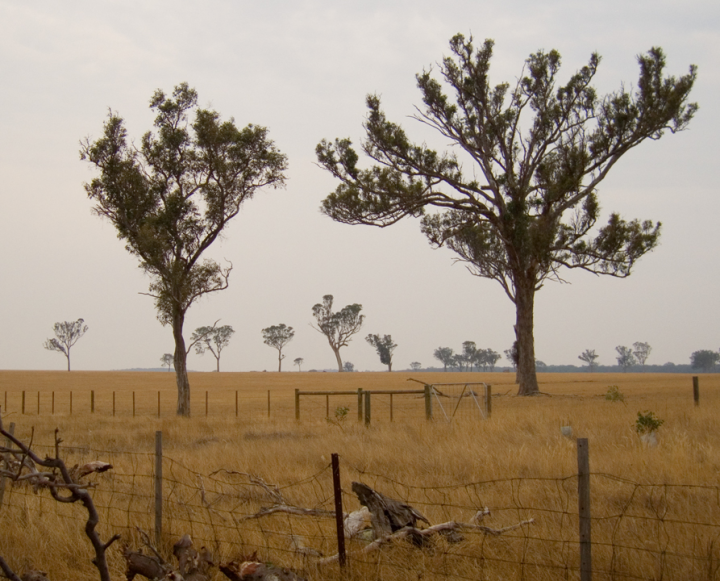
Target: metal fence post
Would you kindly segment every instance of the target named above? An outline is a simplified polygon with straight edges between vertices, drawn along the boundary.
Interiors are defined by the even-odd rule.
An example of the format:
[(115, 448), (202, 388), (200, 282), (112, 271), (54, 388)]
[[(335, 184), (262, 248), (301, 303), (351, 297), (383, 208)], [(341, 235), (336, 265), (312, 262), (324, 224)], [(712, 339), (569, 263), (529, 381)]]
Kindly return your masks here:
[(162, 527), (162, 499), (163, 501), (162, 491), (162, 431), (156, 431), (155, 436), (155, 473), (154, 477), (155, 499), (155, 543), (157, 547), (161, 547)]
[[(6, 478), (0, 476), (0, 510), (2, 507), (3, 501), (6, 483)], [(14, 435), (15, 425), (14, 423), (10, 423), (8, 432), (12, 435)], [(6, 438), (6, 447), (9, 448), (11, 444), (10, 438)], [(10, 468), (9, 467), (6, 463), (6, 468)]]
[(693, 376), (692, 380), (693, 382), (693, 392), (694, 404), (695, 406), (699, 406), (699, 380), (698, 376)]
[(339, 562), (340, 568), (345, 567), (346, 561), (344, 526), (344, 516), (342, 504), (342, 494), (340, 478), (339, 461), (338, 454), (334, 452), (331, 456), (332, 464), (333, 482), (335, 506), (336, 524)]
[(591, 546), (591, 514), (590, 491), (589, 447), (587, 438), (578, 438), (577, 443), (578, 469), (579, 534), (580, 544), (580, 565), (581, 581), (591, 581), (592, 577)]

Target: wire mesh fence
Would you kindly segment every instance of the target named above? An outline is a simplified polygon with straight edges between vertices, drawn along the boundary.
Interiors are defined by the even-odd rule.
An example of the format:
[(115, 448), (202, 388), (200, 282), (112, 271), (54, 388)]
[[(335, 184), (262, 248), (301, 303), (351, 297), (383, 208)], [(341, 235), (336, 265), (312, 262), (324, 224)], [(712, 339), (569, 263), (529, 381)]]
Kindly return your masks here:
[[(377, 491), (412, 506), (434, 526), (446, 523), (446, 533), (374, 543), (372, 530), (348, 539), (348, 567), (341, 575), (355, 579), (511, 579), (580, 579), (578, 477), (575, 473), (562, 478), (511, 478), (428, 487), (412, 485), (340, 460), (345, 514), (361, 507), (349, 483), (360, 481)], [(246, 467), (225, 466), (204, 475), (166, 455), (162, 460), (162, 550), (169, 552), (173, 542), (186, 533), (199, 545), (210, 547), (223, 558), (239, 558), (256, 553), (263, 560), (304, 571), (311, 579), (336, 579), (341, 574), (334, 556), (338, 549), (330, 465), (297, 481), (278, 486)], [(646, 484), (600, 473), (591, 473), (593, 579), (649, 579), (705, 580), (718, 578), (720, 565), (720, 487), (672, 484)], [(105, 536), (119, 532), (130, 545), (140, 545), (138, 529), (153, 531), (155, 510), (155, 454), (62, 447), (67, 465), (79, 464), (100, 458), (114, 465), (114, 470), (91, 477), (96, 484), (92, 492)], [(0, 512), (0, 530), (6, 534), (18, 531), (31, 517), (49, 531), (58, 528), (60, 521), (73, 523), (81, 536), (85, 515), (77, 506), (55, 502), (46, 492), (24, 482), (8, 485)], [(38, 447), (36, 451), (51, 454), (53, 449)]]

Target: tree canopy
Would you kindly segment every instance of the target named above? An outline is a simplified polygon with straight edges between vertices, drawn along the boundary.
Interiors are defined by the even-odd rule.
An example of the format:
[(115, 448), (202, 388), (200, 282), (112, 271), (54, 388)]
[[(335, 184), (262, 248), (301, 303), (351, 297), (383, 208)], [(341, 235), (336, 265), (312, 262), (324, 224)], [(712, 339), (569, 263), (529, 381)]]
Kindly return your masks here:
[(44, 344), (45, 349), (62, 353), (67, 358), (67, 370), (71, 371), (71, 364), (70, 353), (71, 349), (76, 343), (88, 330), (88, 326), (84, 324), (84, 320), (81, 318), (75, 321), (56, 322), (53, 327), (55, 338), (47, 339)]
[(139, 260), (140, 266), (151, 278), (148, 294), (154, 298), (159, 320), (164, 325), (171, 325), (175, 342), (174, 362), (178, 391), (177, 414), (190, 415), (190, 388), (186, 365), (187, 353), (183, 336), (183, 326), (187, 310), (201, 296), (227, 288), (232, 265), (223, 266), (203, 255), (240, 211), (241, 206), (262, 187), (283, 187), (287, 160), (275, 147), (266, 128), (250, 124), (240, 130), (232, 119), (223, 122), (215, 111), (198, 107), (196, 91), (183, 83), (175, 87), (172, 97), (157, 89), (149, 103), (156, 115), (153, 130), (144, 134), (138, 147), (129, 142), (123, 118), (111, 111), (104, 125), (103, 136), (94, 142), (87, 138), (82, 145), (80, 157), (95, 166), (100, 174), (84, 186), (88, 196), (95, 204), (95, 213), (111, 222), (128, 251)]
[(709, 372), (713, 370), (718, 362), (720, 362), (720, 353), (710, 350), (698, 350), (700, 351), (693, 352), (690, 358), (692, 368), (696, 369), (700, 369), (705, 372)]
[[(279, 324), (263, 329), (262, 328), (263, 342), (266, 344), (278, 350), (278, 372), (281, 372), (282, 361), (285, 357), (282, 353), (283, 348), (293, 339), (295, 332), (292, 327), (287, 326), (284, 324)], [(297, 360), (294, 361), (299, 365)]]
[(393, 352), (397, 345), (393, 341), (391, 336), (389, 335), (380, 336), (375, 334), (369, 334), (366, 338), (366, 340), (370, 345), (374, 347), (380, 359), (381, 363), (388, 366), (388, 371), (392, 371), (392, 362)]
[[(387, 119), (377, 95), (367, 96), (368, 113), (362, 150), (374, 164), (368, 170), (359, 166), (360, 157), (349, 139), (323, 140), (316, 148), (319, 163), (341, 183), (322, 203), (322, 211), (337, 222), (387, 227), (406, 217), (422, 217), (422, 229), (432, 245), (450, 247), (475, 275), (497, 281), (516, 307), (519, 394), (537, 394), (533, 326), (535, 293), (548, 280), (560, 280), (560, 268), (577, 268), (617, 277), (627, 277), (638, 259), (657, 245), (661, 226), (648, 220), (627, 220), (612, 212), (605, 226), (597, 227), (600, 216), (598, 186), (621, 157), (647, 139), (658, 139), (667, 131), (674, 133), (685, 129), (698, 108), (687, 100), (697, 74), (694, 65), (683, 77), (664, 76), (665, 56), (660, 47), (638, 57), (640, 75), (634, 93), (624, 87), (601, 97), (592, 86), (601, 58), (596, 54), (563, 85), (558, 81), (561, 59), (558, 51), (539, 51), (529, 56), (516, 83), (491, 84), (489, 74), (494, 41), (475, 47), (472, 39), (459, 34), (450, 40), (451, 56), (444, 58), (438, 67), (444, 83), (434, 78), (432, 69), (416, 75), (424, 106), (414, 117), (457, 147), (453, 152), (437, 152), (423, 143), (412, 143), (401, 126)], [(460, 156), (471, 166), (465, 171)]]
[(588, 369), (591, 373), (596, 369), (597, 365), (595, 361), (598, 357), (595, 350), (586, 349), (582, 354), (578, 356), (578, 359), (588, 364)]
[(351, 337), (359, 331), (364, 321), (364, 315), (360, 314), (363, 305), (357, 304), (348, 305), (336, 313), (332, 311), (334, 296), (330, 295), (324, 295), (322, 303), (315, 304), (312, 308), (313, 316), (315, 317), (317, 326), (312, 327), (327, 337), (328, 342), (336, 357), (339, 372), (345, 371), (340, 355), (340, 348), (348, 345)]
[(444, 364), (444, 371), (447, 371), (447, 367), (453, 365), (454, 357), (454, 352), (452, 348), (446, 347), (438, 347), (434, 352), (433, 356)]
[(191, 345), (194, 344), (196, 353), (201, 355), (208, 351), (213, 355), (216, 360), (216, 371), (220, 372), (220, 364), (221, 352), (228, 345), (231, 338), (235, 332), (231, 325), (226, 325), (219, 327), (214, 325), (211, 327), (205, 326), (197, 328), (191, 336)]

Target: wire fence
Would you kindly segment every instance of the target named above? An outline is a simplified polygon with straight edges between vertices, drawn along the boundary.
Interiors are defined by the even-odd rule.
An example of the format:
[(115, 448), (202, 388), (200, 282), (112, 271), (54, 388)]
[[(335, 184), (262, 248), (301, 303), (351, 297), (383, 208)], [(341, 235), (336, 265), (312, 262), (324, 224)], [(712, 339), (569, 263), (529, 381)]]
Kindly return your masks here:
[[(380, 493), (411, 505), (432, 523), (464, 523), (471, 525), (419, 540), (398, 540), (373, 547), (371, 532), (348, 539), (348, 563), (343, 578), (403, 580), (434, 579), (464, 580), (491, 579), (543, 580), (581, 578), (578, 494), (579, 479), (577, 473), (561, 478), (510, 478), (431, 487), (413, 485), (362, 469), (341, 459), (343, 502), (345, 514), (361, 507), (349, 484), (354, 481), (362, 482)], [(170, 555), (172, 543), (186, 533), (227, 560), (255, 554), (262, 560), (303, 571), (310, 579), (337, 579), (342, 575), (336, 561), (327, 560), (338, 552), (331, 466), (296, 481), (278, 487), (247, 467), (226, 467), (204, 475), (167, 456), (162, 458), (162, 531), (160, 549)], [(591, 473), (592, 576), (597, 580), (710, 580), (720, 577), (720, 486), (641, 483), (602, 473)], [(132, 547), (141, 545), (137, 527), (152, 532), (157, 508), (155, 502), (155, 454), (62, 447), (67, 465), (100, 459), (114, 464), (114, 470), (91, 477), (98, 484), (92, 491), (105, 537), (119, 532)], [(56, 503), (47, 492), (34, 490), (31, 484), (8, 484), (0, 511), (0, 531), (15, 531), (31, 518), (41, 521), (43, 530), (57, 529), (59, 521), (68, 522), (81, 536), (85, 515), (79, 506)]]

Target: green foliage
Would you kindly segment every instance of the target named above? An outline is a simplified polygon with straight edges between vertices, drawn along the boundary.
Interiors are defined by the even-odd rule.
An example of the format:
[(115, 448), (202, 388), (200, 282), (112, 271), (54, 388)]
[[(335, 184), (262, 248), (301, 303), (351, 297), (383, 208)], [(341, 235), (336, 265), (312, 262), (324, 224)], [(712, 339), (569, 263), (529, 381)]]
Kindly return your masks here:
[(292, 327), (289, 327), (284, 324), (279, 324), (263, 329), (262, 330), (263, 339), (265, 344), (278, 350), (278, 370), (280, 373), (282, 361), (285, 357), (282, 353), (284, 346), (292, 340), (295, 333)]
[(326, 418), (327, 422), (338, 427), (344, 431), (344, 424), (348, 416), (349, 411), (349, 407), (337, 407), (334, 412), (334, 418)]
[(606, 400), (614, 402), (624, 402), (624, 396), (616, 384), (608, 387), (607, 391), (604, 397)]
[(348, 305), (336, 313), (332, 311), (334, 295), (324, 295), (322, 303), (316, 304), (311, 308), (317, 324), (315, 329), (326, 336), (331, 347), (336, 356), (339, 371), (343, 371), (343, 367), (339, 353), (340, 348), (348, 345), (351, 336), (359, 331), (364, 321), (364, 315), (360, 314), (363, 305), (357, 304)]
[(393, 341), (391, 335), (385, 335), (381, 337), (378, 335), (370, 334), (366, 337), (366, 341), (375, 348), (382, 364), (387, 365), (389, 371), (392, 371), (392, 358), (393, 352), (397, 345)]
[(654, 413), (646, 410), (645, 413), (638, 412), (638, 416), (635, 424), (635, 428), (638, 434), (642, 435), (648, 433), (656, 432), (664, 422), (664, 420), (655, 417)]
[(554, 50), (530, 54), (516, 83), (491, 84), (489, 75), (494, 43), (488, 39), (479, 47), (459, 33), (450, 40), (450, 55), (439, 64), (440, 82), (429, 68), (416, 77), (424, 105), (414, 118), (437, 131), (443, 138), (473, 159), (466, 171), (454, 151), (438, 152), (421, 143), (413, 143), (401, 126), (387, 119), (377, 95), (367, 96), (366, 138), (360, 146), (374, 164), (367, 168), (359, 167), (359, 156), (349, 139), (322, 140), (315, 149), (319, 163), (340, 183), (323, 201), (321, 211), (339, 223), (389, 226), (406, 217), (420, 217), (422, 230), (432, 245), (450, 247), (475, 275), (497, 281), (516, 306), (518, 320), (528, 322), (518, 327), (520, 391), (524, 394), (537, 392), (532, 317), (534, 294), (546, 280), (557, 280), (560, 268), (577, 268), (618, 277), (628, 277), (636, 261), (658, 245), (661, 224), (645, 220), (626, 220), (611, 212), (606, 226), (598, 225), (600, 205), (596, 194), (600, 183), (623, 155), (646, 140), (686, 129), (698, 106), (687, 101), (697, 74), (694, 66), (680, 78), (664, 75), (665, 55), (658, 47), (638, 57), (640, 72), (634, 93), (624, 87), (606, 95), (598, 95), (592, 84), (601, 60), (596, 53), (562, 85), (559, 80), (560, 54)]

